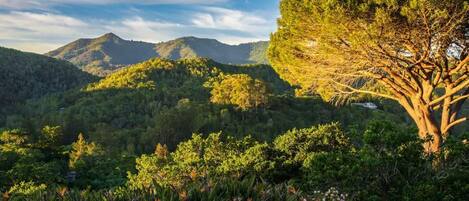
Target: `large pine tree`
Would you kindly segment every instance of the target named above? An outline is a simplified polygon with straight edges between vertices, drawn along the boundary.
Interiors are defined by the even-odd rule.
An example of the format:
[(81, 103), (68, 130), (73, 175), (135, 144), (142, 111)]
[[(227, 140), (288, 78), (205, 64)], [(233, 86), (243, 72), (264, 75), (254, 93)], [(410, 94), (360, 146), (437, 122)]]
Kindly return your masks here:
[(458, 117), (463, 103), (469, 97), (469, 0), (404, 0), (400, 1), (394, 0), (282, 0), (281, 5), (281, 17), (278, 22), (278, 31), (272, 35), (269, 53), (271, 62), (285, 79), (309, 89), (313, 89), (327, 99), (338, 101), (349, 100), (359, 94), (368, 94), (395, 100), (404, 107), (419, 129), (419, 134), (422, 139), (433, 139), (424, 145), (428, 152), (438, 152), (442, 144), (454, 126), (466, 121), (467, 117)]

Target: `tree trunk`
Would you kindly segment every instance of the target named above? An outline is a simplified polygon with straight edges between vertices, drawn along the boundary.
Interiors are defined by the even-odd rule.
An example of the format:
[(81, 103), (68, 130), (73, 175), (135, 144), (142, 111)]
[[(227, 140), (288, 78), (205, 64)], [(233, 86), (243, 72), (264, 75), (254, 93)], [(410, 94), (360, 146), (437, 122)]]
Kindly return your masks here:
[(435, 120), (434, 116), (434, 112), (427, 106), (420, 104), (416, 102), (413, 102), (414, 108), (412, 112), (413, 114), (409, 112), (414, 120), (419, 130), (419, 137), (425, 141), (423, 145), (425, 152), (429, 154), (439, 153), (441, 146), (443, 142), (443, 135), (439, 123)]
[(424, 144), (423, 145), (425, 152), (429, 154), (439, 153), (442, 143), (443, 139), (441, 133), (437, 132), (431, 132), (430, 130), (422, 129), (419, 128), (419, 135), (421, 139), (425, 140)]

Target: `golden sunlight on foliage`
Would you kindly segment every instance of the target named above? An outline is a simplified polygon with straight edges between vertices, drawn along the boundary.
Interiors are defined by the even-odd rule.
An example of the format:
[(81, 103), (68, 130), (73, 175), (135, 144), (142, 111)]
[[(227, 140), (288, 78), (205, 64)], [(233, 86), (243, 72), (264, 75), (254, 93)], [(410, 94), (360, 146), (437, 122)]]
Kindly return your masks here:
[(386, 0), (357, 1), (327, 0), (306, 1), (302, 0), (285, 0), (281, 2), (282, 17), (278, 20), (279, 29), (272, 35), (269, 53), (271, 62), (282, 77), (305, 88), (315, 90), (326, 99), (340, 103), (354, 98), (358, 94), (367, 94), (397, 101), (407, 112), (417, 125), (421, 139), (432, 139), (425, 147), (430, 152), (438, 152), (454, 126), (467, 120), (467, 117), (459, 117), (463, 103), (469, 96), (469, 2), (465, 0), (440, 1), (436, 0), (406, 0), (402, 1)]
[(211, 102), (219, 104), (232, 104), (237, 106), (243, 110), (246, 110), (260, 107), (268, 104), (269, 93), (266, 84), (260, 80), (253, 79), (247, 75), (243, 74), (236, 74), (234, 75), (229, 75), (223, 78), (221, 82), (215, 83), (213, 88), (211, 92)]

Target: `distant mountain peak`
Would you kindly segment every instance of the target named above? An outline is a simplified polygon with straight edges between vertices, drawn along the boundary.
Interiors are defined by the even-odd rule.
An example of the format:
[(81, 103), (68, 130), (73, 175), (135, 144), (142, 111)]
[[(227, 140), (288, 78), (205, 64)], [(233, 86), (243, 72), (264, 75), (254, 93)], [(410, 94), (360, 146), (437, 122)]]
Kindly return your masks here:
[(110, 32), (108, 33), (107, 33), (103, 35), (100, 37), (98, 38), (102, 38), (106, 39), (111, 40), (117, 39), (118, 40), (123, 40), (122, 38), (111, 32)]
[(201, 39), (194, 36), (185, 36), (183, 37), (177, 38), (180, 39)]
[(220, 43), (221, 45), (221, 42), (215, 39), (205, 38), (201, 38), (193, 36), (186, 36), (178, 38), (169, 41), (161, 42), (160, 43), (160, 44), (164, 43), (173, 42), (201, 42)]
[(216, 39), (203, 38), (192, 36), (185, 36), (183, 37), (177, 38), (176, 40), (180, 39), (191, 40), (214, 40)]

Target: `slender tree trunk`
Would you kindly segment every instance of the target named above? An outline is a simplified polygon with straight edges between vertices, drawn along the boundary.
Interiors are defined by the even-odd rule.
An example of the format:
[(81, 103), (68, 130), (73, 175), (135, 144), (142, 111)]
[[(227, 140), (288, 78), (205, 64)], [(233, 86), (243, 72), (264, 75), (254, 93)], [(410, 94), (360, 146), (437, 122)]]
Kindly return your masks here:
[(450, 125), (450, 123), (455, 120), (451, 120), (455, 118), (451, 118), (451, 106), (450, 101), (451, 103), (452, 99), (453, 98), (449, 97), (444, 100), (442, 109), (441, 124), (440, 129), (443, 133), (442, 134), (444, 139), (446, 139), (448, 135), (449, 137), (450, 131), (446, 131), (445, 133), (446, 128)]

